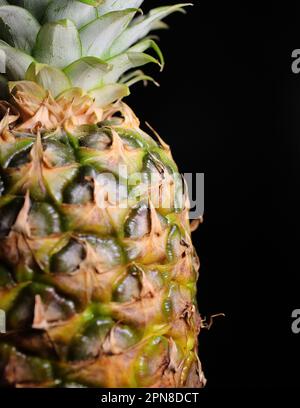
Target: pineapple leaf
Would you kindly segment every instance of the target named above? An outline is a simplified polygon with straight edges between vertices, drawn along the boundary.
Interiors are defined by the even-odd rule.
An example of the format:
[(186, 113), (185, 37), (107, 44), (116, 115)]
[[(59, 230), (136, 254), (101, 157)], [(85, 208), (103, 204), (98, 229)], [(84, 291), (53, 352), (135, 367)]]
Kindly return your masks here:
[[(157, 45), (151, 40), (145, 40), (128, 50), (128, 52), (121, 54), (105, 62), (95, 57), (84, 57), (68, 66), (64, 71), (70, 79), (74, 87), (81, 87), (86, 90), (94, 89), (102, 85), (117, 82), (122, 74), (129, 70), (146, 64), (151, 62), (162, 66), (163, 62), (163, 57)], [(158, 60), (149, 55), (141, 52), (151, 47), (154, 48), (158, 53), (160, 60)]]
[(165, 21), (158, 21), (154, 22), (151, 26), (151, 31), (154, 30), (164, 30), (169, 29), (169, 25), (164, 22)]
[(112, 12), (107, 14), (102, 17), (100, 17), (83, 27), (80, 31), (80, 35), (82, 43), (83, 56), (95, 56), (104, 59), (105, 55), (115, 39), (117, 37), (123, 32), (136, 12), (136, 9), (125, 9), (127, 10)]
[[(139, 74), (134, 76), (130, 79), (123, 83), (126, 85), (129, 87), (130, 87), (136, 83), (143, 81), (144, 85), (146, 86), (148, 81), (154, 82), (153, 83), (157, 86), (159, 86), (159, 84), (151, 77), (147, 75), (146, 75), (142, 72)], [(139, 72), (138, 70), (137, 73)]]
[(50, 2), (52, 0), (12, 0), (14, 1), (10, 1), (10, 3), (24, 8), (30, 12), (32, 14), (39, 20), (43, 17), (45, 10)]
[(146, 16), (140, 17), (129, 26), (114, 42), (109, 52), (109, 56), (111, 57), (120, 53), (124, 51), (141, 38), (146, 36), (153, 27), (153, 25), (170, 14), (176, 11), (183, 11), (183, 7), (190, 5), (192, 5), (189, 3), (176, 4), (176, 5), (160, 7), (152, 10)]
[(96, 6), (94, 7), (98, 6), (103, 3), (104, 0), (78, 0), (82, 3), (83, 3), (87, 4), (91, 6)]
[(107, 61), (114, 67), (104, 78), (104, 83), (110, 83), (117, 82), (121, 75), (130, 69), (142, 66), (148, 63), (154, 63), (160, 65), (160, 63), (158, 60), (147, 54), (139, 52), (126, 52), (115, 57)]
[(159, 47), (155, 41), (150, 38), (145, 38), (145, 39), (137, 43), (128, 50), (131, 52), (143, 52), (148, 49), (151, 48), (155, 51), (159, 59), (161, 67), (162, 70), (164, 66), (164, 58), (162, 53)]
[(74, 87), (80, 87), (85, 90), (89, 90), (98, 87), (102, 84), (102, 79), (108, 72), (112, 67), (100, 59), (95, 57), (83, 57), (70, 65), (64, 69), (65, 74), (68, 76), (71, 82)]
[(6, 70), (8, 75), (11, 80), (22, 80), (25, 76), (26, 71), (32, 62), (34, 61), (32, 57), (25, 53), (15, 48), (10, 46), (5, 42), (0, 40), (0, 49), (5, 53), (5, 57)]
[(124, 84), (109, 84), (99, 88), (95, 89), (89, 92), (89, 95), (94, 99), (97, 106), (100, 107), (104, 107), (112, 103), (117, 100), (129, 95), (130, 93), (128, 86)]
[(44, 64), (33, 62), (28, 69), (26, 73), (25, 78), (27, 81), (31, 81), (35, 82), (40, 85), (45, 89), (50, 91), (54, 98), (67, 89), (71, 87), (71, 84), (67, 76), (60, 70), (54, 67)]
[(143, 2), (143, 0), (127, 0), (125, 3), (124, 0), (104, 0), (103, 4), (101, 4), (98, 8), (97, 6), (99, 16), (102, 16), (110, 12), (115, 11), (122, 10), (130, 8), (134, 8), (138, 9)]
[(81, 45), (79, 35), (76, 27), (72, 21), (68, 20), (61, 20), (54, 23), (52, 22), (46, 23), (41, 29), (37, 37), (36, 44), (33, 51), (33, 55), (39, 62), (54, 66), (58, 68), (63, 68), (70, 64), (71, 62), (80, 58), (81, 56)]
[(30, 54), (35, 43), (36, 39), (40, 26), (36, 19), (26, 10), (22, 8), (15, 6), (0, 6), (0, 37), (11, 45)]
[(96, 8), (78, 1), (72, 0), (53, 0), (49, 5), (45, 13), (44, 21), (47, 22), (55, 22), (55, 21), (68, 18), (68, 19), (73, 21), (78, 28), (79, 28), (85, 25), (98, 17)]

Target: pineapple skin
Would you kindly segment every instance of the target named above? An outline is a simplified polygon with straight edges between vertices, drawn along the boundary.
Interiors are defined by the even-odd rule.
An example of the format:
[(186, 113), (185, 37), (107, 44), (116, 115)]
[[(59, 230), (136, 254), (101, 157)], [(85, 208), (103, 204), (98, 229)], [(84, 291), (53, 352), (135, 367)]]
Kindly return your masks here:
[[(159, 208), (159, 200), (165, 200), (163, 194), (174, 181), (171, 169), (177, 171), (167, 145), (155, 141), (139, 129), (137, 120), (129, 109), (122, 103), (124, 119), (114, 124), (114, 115), (108, 116), (105, 121), (93, 126), (86, 126), (74, 136), (65, 131), (46, 132), (37, 135), (7, 129), (2, 136), (1, 152), (7, 152), (5, 165), (1, 167), (2, 193), (0, 200), (0, 308), (7, 312), (7, 333), (0, 336), (0, 386), (27, 387), (64, 387), (77, 386), (100, 387), (200, 387), (206, 383), (197, 354), (197, 339), (201, 323), (196, 304), (196, 283), (198, 275), (198, 259), (191, 243), (187, 201), (181, 208)], [(155, 174), (155, 193), (146, 191), (125, 208), (113, 204), (107, 194), (111, 185), (102, 183), (103, 179), (119, 180), (116, 176), (120, 164), (126, 165), (130, 175), (140, 171), (143, 181)], [(108, 202), (99, 206), (99, 198)]]

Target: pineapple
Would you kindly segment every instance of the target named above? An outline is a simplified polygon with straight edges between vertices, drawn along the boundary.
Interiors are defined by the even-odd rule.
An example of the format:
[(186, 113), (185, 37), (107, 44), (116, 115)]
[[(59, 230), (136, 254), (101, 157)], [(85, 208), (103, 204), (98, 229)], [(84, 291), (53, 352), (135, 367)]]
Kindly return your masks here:
[[(2, 387), (201, 387), (206, 384), (197, 353), (197, 338), (201, 324), (196, 302), (196, 285), (199, 263), (191, 241), (191, 230), (188, 218), (189, 206), (184, 187), (168, 147), (158, 135), (152, 138), (140, 128), (139, 121), (132, 111), (122, 100), (135, 82), (153, 80), (137, 68), (152, 62), (162, 68), (164, 63), (161, 51), (149, 33), (166, 26), (162, 20), (172, 12), (183, 11), (187, 4), (159, 7), (144, 15), (140, 12), (141, 0), (112, 0), (94, 1), (52, 0), (0, 1), (0, 56), (6, 71), (1, 75), (0, 170), (0, 308), (6, 315), (6, 333), (0, 335), (0, 383)], [(146, 53), (151, 48), (153, 55)]]

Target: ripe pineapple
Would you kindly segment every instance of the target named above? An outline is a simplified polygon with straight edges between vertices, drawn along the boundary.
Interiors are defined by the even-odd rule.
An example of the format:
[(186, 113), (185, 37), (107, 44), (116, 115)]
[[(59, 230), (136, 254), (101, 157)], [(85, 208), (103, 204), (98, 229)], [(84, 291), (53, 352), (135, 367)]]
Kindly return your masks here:
[[(163, 67), (163, 57), (158, 46), (148, 34), (153, 30), (166, 27), (162, 19), (174, 11), (182, 11), (186, 4), (160, 7), (143, 16), (139, 10), (142, 0), (75, 1), (71, 0), (17, 0), (8, 2), (0, 0), (0, 55), (6, 66), (5, 74), (1, 75), (0, 170), (0, 309), (7, 313), (7, 333), (0, 335), (0, 385), (6, 387), (202, 387), (205, 380), (197, 354), (197, 339), (201, 322), (196, 303), (196, 288), (198, 261), (191, 242), (187, 200), (168, 146), (158, 137), (156, 141), (140, 129), (138, 119), (122, 99), (129, 94), (129, 86), (140, 80), (152, 80), (141, 71), (133, 69), (151, 62)], [(151, 48), (157, 57), (144, 53)]]

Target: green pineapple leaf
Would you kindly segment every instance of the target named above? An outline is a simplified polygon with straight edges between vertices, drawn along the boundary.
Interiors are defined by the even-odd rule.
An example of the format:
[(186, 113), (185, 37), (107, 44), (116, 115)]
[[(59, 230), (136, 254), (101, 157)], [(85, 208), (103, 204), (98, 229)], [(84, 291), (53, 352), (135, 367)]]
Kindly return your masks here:
[(40, 29), (40, 26), (36, 19), (26, 10), (22, 8), (15, 6), (0, 6), (0, 38), (2, 39), (11, 45), (30, 54), (35, 43), (37, 35)]
[[(105, 84), (110, 84), (118, 81), (119, 78), (127, 71), (133, 68), (139, 67), (149, 63), (154, 63), (162, 67), (164, 63), (162, 54), (156, 43), (150, 39), (146, 39), (132, 47), (126, 52), (115, 57), (105, 62), (95, 57), (84, 57), (68, 66), (64, 71), (71, 81), (74, 87), (81, 87), (86, 90), (93, 89)], [(153, 48), (159, 56), (159, 60), (142, 52), (149, 48)]]
[(103, 16), (103, 15), (108, 13), (114, 11), (122, 10), (130, 8), (134, 8), (138, 9), (143, 2), (143, 0), (127, 0), (125, 3), (124, 0), (104, 0), (103, 4), (101, 4), (98, 8), (97, 6), (99, 16)]
[(67, 75), (71, 82), (74, 87), (79, 87), (85, 90), (89, 90), (98, 87), (102, 85), (102, 81), (104, 76), (111, 70), (111, 66), (106, 63), (100, 59), (95, 57), (83, 57), (70, 65), (64, 69), (65, 74)]
[(125, 9), (127, 10), (112, 12), (98, 18), (82, 28), (80, 31), (80, 35), (82, 44), (82, 50), (83, 56), (93, 56), (105, 59), (104, 57), (111, 46), (115, 38), (119, 36), (126, 28), (136, 11), (136, 9)]
[(82, 3), (83, 3), (87, 4), (91, 6), (96, 6), (94, 7), (98, 6), (103, 3), (104, 0), (78, 0)]
[(26, 71), (32, 62), (34, 61), (32, 57), (25, 53), (15, 48), (0, 40), (0, 49), (5, 53), (5, 57), (6, 71), (8, 75), (11, 80), (22, 80), (25, 76)]
[(95, 101), (98, 107), (104, 107), (112, 103), (117, 100), (129, 95), (130, 93), (128, 86), (124, 84), (109, 84), (99, 88), (95, 89), (89, 92), (89, 94)]
[(44, 64), (33, 62), (28, 69), (26, 73), (25, 78), (27, 81), (31, 81), (35, 82), (41, 86), (45, 89), (50, 91), (54, 98), (67, 89), (71, 88), (71, 84), (67, 76), (60, 70), (54, 67)]
[(96, 8), (78, 1), (72, 0), (53, 0), (49, 5), (45, 13), (44, 20), (46, 22), (53, 22), (64, 19), (68, 19), (73, 21), (78, 28), (83, 26), (92, 21), (98, 17)]
[(46, 23), (41, 29), (37, 37), (36, 44), (33, 51), (33, 55), (39, 62), (51, 65), (57, 68), (63, 68), (81, 57), (81, 45), (79, 35), (75, 24), (69, 20), (61, 20), (59, 21)]
[(9, 2), (12, 4), (25, 8), (39, 20), (42, 19), (42, 18), (47, 7), (51, 0), (14, 0)]
[(115, 40), (109, 52), (109, 56), (113, 56), (118, 54), (124, 51), (141, 38), (146, 36), (152, 30), (154, 25), (159, 21), (175, 11), (184, 11), (183, 7), (190, 5), (192, 5), (189, 3), (176, 4), (176, 5), (160, 7), (152, 10), (146, 16), (140, 17), (135, 21)]
[(152, 82), (157, 86), (159, 86), (159, 82), (158, 84), (153, 78), (149, 76), (144, 74), (143, 72), (138, 70), (139, 71), (135, 71), (131, 77), (127, 76), (122, 82), (129, 87), (139, 82), (143, 81), (145, 87), (147, 85), (148, 81)]
[(143, 52), (148, 49), (151, 48), (154, 50), (158, 57), (160, 62), (161, 68), (162, 70), (164, 66), (164, 58), (162, 53), (159, 47), (155, 41), (150, 38), (146, 38), (137, 43), (128, 50), (131, 52)]
[(153, 57), (147, 54), (139, 52), (127, 52), (117, 56), (107, 62), (112, 63), (113, 69), (103, 79), (105, 83), (110, 83), (117, 82), (121, 75), (130, 69), (142, 66), (148, 63), (154, 63), (160, 65), (159, 61)]
[(156, 30), (158, 30), (169, 29), (169, 25), (163, 21), (159, 21), (161, 20), (154, 22), (151, 26), (151, 31)]

